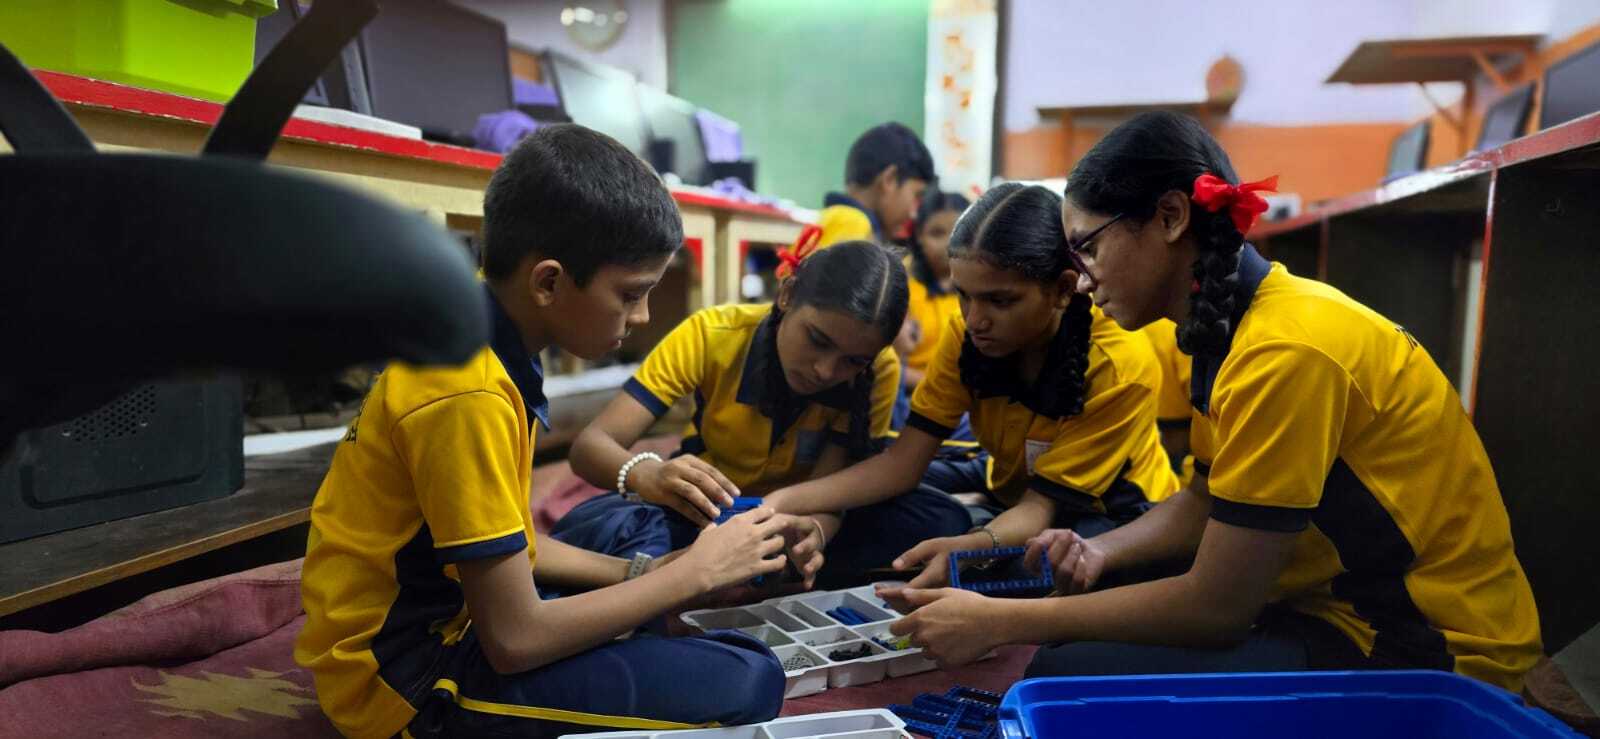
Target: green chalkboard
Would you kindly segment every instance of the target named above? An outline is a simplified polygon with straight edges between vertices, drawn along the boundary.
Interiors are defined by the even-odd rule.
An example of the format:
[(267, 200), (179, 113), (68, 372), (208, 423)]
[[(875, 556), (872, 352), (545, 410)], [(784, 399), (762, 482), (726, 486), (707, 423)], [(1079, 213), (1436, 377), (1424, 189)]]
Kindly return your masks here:
[(747, 155), (757, 158), (757, 187), (764, 193), (792, 199), (803, 206), (818, 207), (825, 192), (843, 188), (845, 154), (855, 137), (873, 125), (894, 119), (922, 133), (928, 0), (679, 0), (667, 3), (670, 92), (740, 123)]

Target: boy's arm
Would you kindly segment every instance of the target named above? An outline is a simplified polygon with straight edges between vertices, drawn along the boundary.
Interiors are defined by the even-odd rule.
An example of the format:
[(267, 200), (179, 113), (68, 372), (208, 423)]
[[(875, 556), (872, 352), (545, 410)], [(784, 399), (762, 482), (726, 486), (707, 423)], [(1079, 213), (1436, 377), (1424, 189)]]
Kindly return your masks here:
[(527, 565), (527, 550), (457, 563), (463, 593), (486, 659), (499, 674), (511, 674), (540, 667), (598, 645), (702, 594), (783, 569), (784, 530), (791, 522), (762, 507), (705, 531), (683, 556), (643, 576), (619, 584), (550, 601), (540, 601)]
[[(563, 587), (586, 590), (610, 586), (623, 582), (630, 565), (630, 560), (598, 553), (570, 545), (543, 534), (536, 534), (537, 569), (541, 580)], [(656, 566), (670, 560), (663, 558)]]

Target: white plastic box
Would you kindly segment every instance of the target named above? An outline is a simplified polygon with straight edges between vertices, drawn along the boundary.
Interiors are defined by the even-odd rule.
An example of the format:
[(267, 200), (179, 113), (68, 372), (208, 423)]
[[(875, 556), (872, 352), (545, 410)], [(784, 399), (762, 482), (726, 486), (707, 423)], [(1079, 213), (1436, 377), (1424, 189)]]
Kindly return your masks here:
[(911, 736), (905, 731), (903, 720), (886, 710), (874, 709), (816, 714), (783, 718), (761, 724), (720, 728), (665, 731), (626, 731), (569, 735), (563, 739), (676, 739), (905, 739)]
[[(764, 641), (784, 665), (786, 677), (785, 698), (805, 696), (835, 688), (866, 684), (934, 669), (936, 665), (917, 648), (890, 650), (872, 641), (873, 637), (892, 644), (898, 638), (889, 634), (889, 624), (901, 617), (875, 596), (874, 585), (838, 591), (821, 591), (781, 597), (742, 607), (683, 612), (683, 622), (702, 630), (737, 629)], [(865, 624), (845, 625), (826, 614), (841, 605), (851, 608), (869, 619)], [(828, 655), (840, 649), (859, 649), (863, 644), (870, 650), (867, 656), (844, 660), (831, 660)], [(768, 739), (730, 736), (726, 739)]]

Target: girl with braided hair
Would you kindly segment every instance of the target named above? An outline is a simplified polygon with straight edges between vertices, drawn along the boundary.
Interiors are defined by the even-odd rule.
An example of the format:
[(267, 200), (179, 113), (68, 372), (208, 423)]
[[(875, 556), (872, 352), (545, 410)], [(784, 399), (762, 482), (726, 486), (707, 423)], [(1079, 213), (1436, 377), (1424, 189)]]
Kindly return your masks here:
[[(920, 591), (908, 595), (920, 608), (894, 627), (947, 663), (965, 662), (1002, 643), (1042, 643), (1028, 675), (1267, 671), (1314, 669), (1421, 668), (1454, 671), (1516, 692), (1541, 653), (1538, 609), (1513, 547), (1508, 518), (1486, 453), (1456, 393), (1428, 353), (1403, 328), (1326, 284), (1295, 276), (1265, 259), (1243, 239), (1267, 204), (1255, 192), (1273, 189), (1274, 181), (1241, 184), (1226, 155), (1198, 121), (1173, 113), (1147, 113), (1116, 128), (1086, 154), (1069, 176), (1060, 218), (1081, 272), (1079, 287), (1124, 328), (1137, 329), (1165, 316), (1175, 322), (1178, 347), (1192, 357), (1191, 396), (1196, 473), (1190, 485), (1131, 524), (1093, 538), (1053, 530), (1030, 542), (1030, 559), (1048, 552), (1059, 585), (1075, 596), (1003, 604), (999, 612), (973, 593)], [(1102, 577), (1149, 562), (1188, 555), (1194, 562), (1185, 574), (1087, 593)]]
[(939, 327), (939, 344), (912, 398), (911, 416), (897, 441), (884, 453), (833, 475), (778, 490), (768, 497), (780, 512), (798, 514), (846, 509), (877, 503), (917, 483), (943, 441), (966, 413), (977, 440), (992, 457), (989, 489), (1001, 512), (990, 522), (963, 535), (931, 538), (899, 554), (892, 567), (919, 570), (911, 585), (936, 587), (947, 583), (947, 552), (1022, 544), (1051, 526), (1073, 527), (1090, 536), (1130, 521), (1179, 487), (1157, 437), (1155, 395), (1163, 379), (1155, 354), (1144, 336), (1122, 330), (1073, 289), (1080, 276), (1071, 264), (1059, 220), (1060, 196), (1042, 187), (1007, 183), (989, 190), (956, 224), (948, 252), (961, 310)]

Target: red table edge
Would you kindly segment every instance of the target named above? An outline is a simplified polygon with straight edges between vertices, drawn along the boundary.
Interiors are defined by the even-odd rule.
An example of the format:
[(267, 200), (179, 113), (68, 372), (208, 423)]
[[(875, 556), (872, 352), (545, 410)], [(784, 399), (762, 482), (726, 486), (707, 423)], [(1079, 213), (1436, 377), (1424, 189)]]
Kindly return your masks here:
[[(79, 76), (34, 69), (34, 74), (63, 103), (118, 112), (172, 119), (207, 126), (215, 125), (225, 107), (220, 103)], [(355, 149), (393, 156), (490, 171), (497, 167), (502, 158), (500, 154), (397, 136), (293, 117), (284, 127), (283, 138), (335, 147)], [(789, 213), (775, 207), (724, 198), (704, 193), (672, 189), (671, 194), (679, 204), (733, 211), (787, 221), (796, 221)]]

